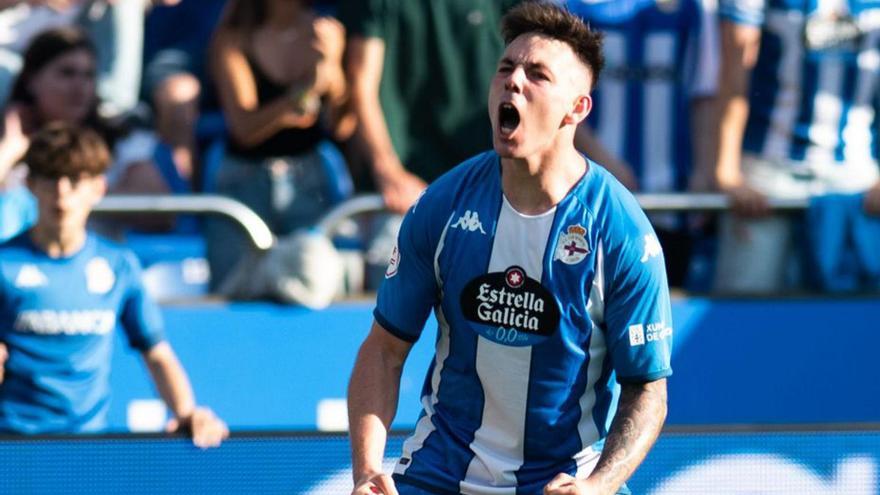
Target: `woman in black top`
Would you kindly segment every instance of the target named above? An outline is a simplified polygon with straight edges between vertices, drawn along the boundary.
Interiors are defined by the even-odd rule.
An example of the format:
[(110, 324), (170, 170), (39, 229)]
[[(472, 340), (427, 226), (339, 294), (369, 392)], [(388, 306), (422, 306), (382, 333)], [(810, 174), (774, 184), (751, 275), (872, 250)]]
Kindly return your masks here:
[[(216, 177), (216, 191), (242, 201), (262, 217), (276, 234), (281, 235), (312, 224), (331, 206), (334, 193), (346, 172), (330, 169), (319, 153), (320, 145), (329, 137), (345, 139), (354, 128), (352, 117), (346, 112), (347, 92), (341, 61), (344, 44), (344, 30), (336, 20), (316, 15), (308, 0), (232, 0), (216, 33), (211, 52), (211, 63), (220, 101), (228, 126), (227, 154)], [(208, 228), (208, 255), (212, 273), (212, 286), (218, 287), (244, 250), (238, 232), (230, 226), (215, 222)]]

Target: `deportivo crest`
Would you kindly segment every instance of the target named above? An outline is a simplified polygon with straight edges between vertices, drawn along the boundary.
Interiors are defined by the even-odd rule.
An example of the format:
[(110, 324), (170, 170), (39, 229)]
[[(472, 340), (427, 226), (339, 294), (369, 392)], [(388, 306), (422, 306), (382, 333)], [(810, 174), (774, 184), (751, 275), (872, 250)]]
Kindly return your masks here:
[(579, 225), (573, 225), (568, 227), (566, 234), (561, 235), (557, 244), (554, 257), (554, 260), (559, 260), (566, 264), (572, 265), (581, 262), (591, 251), (589, 245), (585, 237), (586, 229)]
[(105, 294), (111, 290), (115, 282), (115, 275), (107, 260), (102, 257), (96, 257), (89, 261), (85, 268), (85, 272), (88, 292), (94, 294)]
[(472, 279), (461, 292), (460, 302), (465, 318), (470, 321), (474, 330), (480, 335), (499, 344), (514, 346), (526, 346), (538, 344), (546, 339), (556, 331), (560, 320), (560, 311), (553, 295), (538, 281), (528, 277), (524, 269), (518, 266), (512, 266), (503, 272), (488, 273)]

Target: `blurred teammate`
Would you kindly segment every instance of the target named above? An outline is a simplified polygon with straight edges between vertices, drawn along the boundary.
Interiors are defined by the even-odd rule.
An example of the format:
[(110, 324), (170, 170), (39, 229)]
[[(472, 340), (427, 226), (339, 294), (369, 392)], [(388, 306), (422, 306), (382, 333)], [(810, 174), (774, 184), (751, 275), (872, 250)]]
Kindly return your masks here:
[(812, 2), (749, 0), (721, 0), (720, 7), (723, 56), (719, 92), (721, 106), (719, 148), (716, 175), (719, 187), (732, 198), (735, 215), (728, 215), (722, 223), (716, 289), (728, 292), (770, 292), (785, 288), (788, 263), (795, 250), (793, 224), (787, 216), (770, 214), (767, 198), (801, 199), (816, 195), (866, 192), (864, 207), (869, 213), (880, 214), (880, 183), (878, 179), (878, 84), (880, 80), (880, 55), (878, 51), (880, 3), (854, 0), (821, 0)]
[[(470, 159), (436, 181), (407, 213), (379, 295), (373, 326), (358, 355), (348, 393), (355, 493), (596, 494), (628, 493), (623, 484), (640, 463), (659, 433), (666, 414), (666, 378), (670, 373), (672, 326), (662, 251), (653, 230), (631, 195), (608, 172), (581, 156), (573, 146), (575, 130), (591, 110), (590, 91), (602, 67), (601, 39), (576, 17), (553, 5), (527, 2), (513, 9), (502, 21), (507, 47), (490, 87), (489, 108), (495, 150)], [(419, 337), (432, 307), (440, 324), (435, 359), (427, 374), (423, 391), (423, 413), (390, 478), (381, 471), (386, 435), (396, 410), (401, 369), (413, 343)]]
[(104, 174), (110, 160), (107, 148), (97, 133), (57, 122), (33, 135), (25, 160), (29, 168), (28, 184), (39, 205), (39, 217), (34, 227), (0, 246), (0, 360), (7, 355), (0, 385), (0, 432), (31, 433), (71, 433), (100, 431), (105, 425), (110, 392), (108, 381), (114, 330), (121, 325), (131, 346), (140, 351), (158, 391), (175, 417), (168, 427), (192, 430), (194, 444), (205, 447), (218, 445), (229, 434), (225, 424), (206, 408), (197, 406), (187, 376), (163, 335), (159, 309), (148, 297), (140, 281), (140, 269), (133, 254), (85, 230), (88, 215), (107, 190)]

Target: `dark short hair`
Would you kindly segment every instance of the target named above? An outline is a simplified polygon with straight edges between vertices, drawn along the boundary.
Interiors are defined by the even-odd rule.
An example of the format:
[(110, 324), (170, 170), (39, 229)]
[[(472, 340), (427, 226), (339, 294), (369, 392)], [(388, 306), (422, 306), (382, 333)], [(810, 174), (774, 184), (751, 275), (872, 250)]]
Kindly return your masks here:
[(104, 173), (110, 165), (111, 159), (107, 145), (98, 133), (88, 128), (61, 122), (56, 122), (47, 125), (33, 135), (24, 159), (32, 176), (48, 178), (79, 177), (83, 175), (97, 176)]
[(602, 34), (592, 30), (585, 24), (583, 20), (563, 7), (545, 1), (533, 0), (521, 3), (512, 9), (502, 18), (501, 25), (502, 34), (507, 46), (521, 35), (531, 33), (545, 36), (565, 43), (570, 46), (576, 55), (590, 70), (592, 77), (592, 84), (594, 88), (604, 64), (604, 57), (602, 53)]
[(28, 88), (30, 82), (37, 73), (57, 58), (73, 51), (84, 50), (94, 57), (97, 57), (97, 51), (94, 44), (86, 33), (78, 28), (70, 26), (63, 26), (44, 31), (39, 34), (30, 42), (23, 55), (23, 65), (10, 93), (10, 101), (19, 103), (34, 104), (34, 99)]

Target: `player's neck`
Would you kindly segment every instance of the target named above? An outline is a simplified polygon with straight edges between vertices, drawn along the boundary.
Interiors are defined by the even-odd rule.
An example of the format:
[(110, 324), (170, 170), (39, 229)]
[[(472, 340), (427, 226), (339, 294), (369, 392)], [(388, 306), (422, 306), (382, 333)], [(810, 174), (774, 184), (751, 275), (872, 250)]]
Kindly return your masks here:
[(529, 215), (541, 214), (556, 206), (583, 176), (587, 167), (586, 160), (572, 147), (555, 148), (546, 153), (521, 159), (502, 159), (502, 189), (508, 201), (518, 212)]
[(78, 252), (85, 244), (87, 237), (87, 232), (84, 228), (78, 229), (74, 229), (54, 228), (50, 226), (42, 225), (38, 222), (30, 231), (30, 238), (34, 245), (47, 254), (50, 258), (59, 258), (72, 256)]

